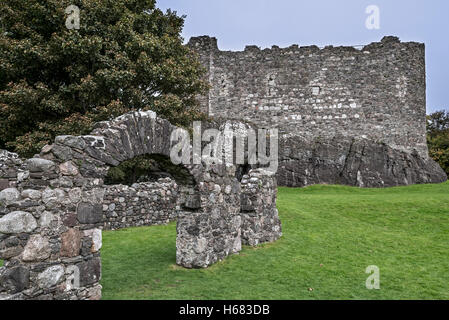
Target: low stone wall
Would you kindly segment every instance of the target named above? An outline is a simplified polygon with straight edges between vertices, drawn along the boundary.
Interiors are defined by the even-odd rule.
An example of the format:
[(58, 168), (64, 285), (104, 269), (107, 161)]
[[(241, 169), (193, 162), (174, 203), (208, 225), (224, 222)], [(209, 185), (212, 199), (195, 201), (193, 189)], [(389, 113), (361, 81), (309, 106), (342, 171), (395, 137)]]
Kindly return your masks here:
[[(92, 204), (102, 197), (102, 189), (85, 190), (74, 186), (74, 176), (65, 170), (68, 164), (57, 165), (55, 162), (43, 159), (29, 159), (18, 169), (17, 155), (9, 154), (10, 161), (2, 162), (3, 166), (9, 165), (10, 177), (15, 169), (17, 174), (24, 174), (23, 180), (19, 179), (14, 187), (10, 187), (0, 191), (0, 259), (4, 259), (4, 266), (0, 268), (0, 299), (99, 299), (101, 295), (101, 286), (99, 282), (101, 275), (100, 249), (102, 245), (101, 234), (101, 217), (96, 216), (97, 208)], [(60, 180), (66, 181), (72, 187), (60, 187)], [(90, 181), (83, 181), (88, 186)]]
[(277, 190), (276, 175), (262, 169), (257, 169), (249, 171), (248, 175), (244, 175), (241, 184), (241, 191), (242, 241), (243, 244), (254, 246), (266, 242), (274, 242), (282, 236), (281, 225), (276, 206), (277, 194)]
[(136, 183), (131, 186), (121, 185), (114, 185), (106, 186), (103, 204), (103, 217), (105, 230), (114, 230), (124, 228), (151, 225), (165, 224), (175, 220), (181, 207), (178, 201), (179, 188), (176, 182), (168, 177), (154, 182)]

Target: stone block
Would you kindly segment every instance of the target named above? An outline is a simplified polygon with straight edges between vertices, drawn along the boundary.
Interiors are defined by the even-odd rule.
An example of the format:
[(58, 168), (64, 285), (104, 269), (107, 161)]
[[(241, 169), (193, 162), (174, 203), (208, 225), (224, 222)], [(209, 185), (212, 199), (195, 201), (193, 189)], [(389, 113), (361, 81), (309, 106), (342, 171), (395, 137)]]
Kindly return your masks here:
[(39, 274), (37, 278), (37, 283), (40, 288), (45, 289), (53, 287), (58, 284), (58, 283), (62, 278), (64, 274), (64, 267), (61, 265), (56, 265), (48, 268), (44, 271), (40, 273)]
[(72, 163), (74, 162), (70, 161), (68, 161), (63, 163), (59, 166), (59, 167), (61, 174), (62, 174), (66, 176), (75, 176), (79, 174), (79, 171), (77, 166)]
[(27, 168), (30, 172), (44, 172), (53, 170), (55, 167), (55, 163), (52, 161), (44, 159), (38, 158), (33, 158), (26, 161), (25, 160), (25, 164)]
[(63, 257), (74, 257), (79, 255), (80, 254), (81, 244), (81, 232), (77, 229), (71, 228), (73, 229), (69, 229), (66, 233), (61, 234), (61, 246), (60, 255)]
[(20, 199), (20, 192), (15, 188), (7, 188), (1, 191), (0, 192), (0, 202), (3, 202), (7, 204), (17, 201)]
[(23, 261), (30, 262), (43, 261), (50, 257), (51, 251), (50, 244), (48, 238), (44, 237), (40, 235), (32, 235), (28, 241), (24, 249), (22, 257)]
[(4, 288), (10, 293), (13, 294), (20, 292), (28, 288), (29, 284), (29, 269), (23, 266), (16, 266), (18, 267), (9, 268), (4, 272), (0, 279), (1, 285)]
[(1, 191), (5, 189), (9, 188), (9, 180), (7, 179), (0, 179), (0, 191)]
[(21, 233), (26, 233), (34, 231), (37, 227), (37, 223), (34, 217), (30, 213), (21, 211), (14, 211), (0, 218), (0, 233), (10, 234)]
[(101, 262), (99, 257), (96, 257), (78, 264), (76, 265), (79, 269), (80, 282), (80, 286), (87, 286), (91, 285), (100, 281), (101, 277)]
[(77, 217), (79, 222), (83, 224), (91, 224), (100, 223), (102, 220), (103, 211), (102, 210), (102, 204), (94, 204), (86, 202), (85, 202), (78, 204), (77, 213)]

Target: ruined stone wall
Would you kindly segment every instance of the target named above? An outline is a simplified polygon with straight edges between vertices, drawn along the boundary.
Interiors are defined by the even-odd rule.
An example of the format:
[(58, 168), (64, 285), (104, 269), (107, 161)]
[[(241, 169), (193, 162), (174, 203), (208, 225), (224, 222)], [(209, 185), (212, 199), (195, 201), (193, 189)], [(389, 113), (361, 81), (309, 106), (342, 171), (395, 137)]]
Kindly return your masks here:
[(248, 245), (254, 246), (266, 242), (274, 242), (282, 236), (282, 230), (276, 206), (277, 192), (277, 187), (276, 176), (272, 173), (262, 169), (250, 170), (248, 174), (243, 176), (241, 183), (242, 190), (241, 195), (242, 231), (242, 243)]
[(421, 156), (427, 157), (427, 149), (425, 131), (426, 99), (425, 66), (425, 51), (424, 44), (412, 42), (402, 43), (395, 37), (386, 37), (380, 42), (370, 44), (359, 50), (352, 47), (335, 47), (329, 46), (322, 49), (315, 46), (301, 47), (295, 45), (283, 49), (276, 47), (262, 50), (254, 46), (247, 46), (243, 52), (219, 51), (216, 38), (204, 37), (192, 38), (188, 45), (199, 53), (201, 63), (208, 69), (207, 78), (213, 87), (207, 96), (201, 98), (202, 108), (212, 116), (239, 119), (255, 123), (260, 127), (277, 128), (283, 133), (300, 136), (310, 141), (316, 138), (329, 139), (335, 136), (342, 136), (346, 138), (359, 137), (386, 144), (393, 148), (410, 151), (416, 148)]
[(102, 245), (101, 234), (101, 208), (97, 205), (102, 197), (102, 190), (94, 187), (99, 183), (93, 179), (82, 179), (76, 166), (69, 162), (57, 162), (40, 158), (29, 159), (19, 165), (18, 155), (8, 153), (2, 164), (7, 170), (9, 177), (20, 176), (13, 185), (0, 191), (0, 259), (4, 260), (4, 265), (0, 269), (0, 299), (98, 299), (102, 296), (99, 281), (101, 276), (100, 249)]
[[(164, 119), (158, 118), (153, 111), (128, 113), (113, 120), (97, 123), (91, 135), (79, 136), (58, 136), (52, 145), (45, 146), (35, 158), (22, 161), (14, 154), (1, 151), (0, 180), (7, 181), (0, 189), (0, 259), (4, 260), (4, 264), (0, 269), (0, 299), (101, 299), (101, 267), (100, 250), (102, 246), (102, 229), (106, 226), (116, 228), (170, 220), (173, 216), (173, 209), (181, 209), (177, 214), (176, 262), (185, 268), (203, 268), (241, 250), (242, 240), (241, 188), (236, 165), (222, 163), (210, 164), (206, 156), (200, 164), (184, 166), (194, 183), (178, 187), (173, 180), (161, 180), (155, 183), (137, 185), (130, 187), (104, 185), (104, 180), (110, 168), (118, 165), (122, 162), (144, 154), (168, 157), (175, 141), (170, 141), (171, 133), (177, 128)], [(109, 212), (116, 212), (117, 217), (108, 216)]]
[(242, 243), (241, 236), (240, 191), (240, 184), (236, 177), (236, 166), (213, 164), (206, 170), (200, 171), (197, 193), (190, 196), (185, 205), (186, 209), (179, 214), (177, 223), (176, 258), (176, 263), (189, 268), (203, 268), (223, 259), (228, 255), (240, 252)]
[(115, 230), (123, 228), (153, 225), (166, 224), (176, 219), (181, 208), (179, 193), (179, 188), (176, 182), (169, 178), (164, 178), (154, 182), (135, 183), (131, 186), (121, 185), (111, 185), (105, 187), (105, 194), (103, 202), (103, 217), (105, 230)]

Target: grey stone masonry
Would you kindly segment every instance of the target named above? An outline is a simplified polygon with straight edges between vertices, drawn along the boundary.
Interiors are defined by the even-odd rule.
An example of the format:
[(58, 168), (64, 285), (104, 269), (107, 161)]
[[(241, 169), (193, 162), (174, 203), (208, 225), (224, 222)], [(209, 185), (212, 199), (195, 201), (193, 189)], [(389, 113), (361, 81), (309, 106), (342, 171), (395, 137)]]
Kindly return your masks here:
[[(445, 173), (429, 158), (426, 140), (426, 89), (425, 44), (414, 42), (402, 42), (396, 37), (389, 36), (361, 48), (328, 46), (324, 47), (293, 45), (287, 48), (274, 47), (262, 50), (256, 46), (247, 46), (243, 52), (219, 51), (216, 38), (203, 36), (191, 38), (187, 46), (198, 53), (200, 61), (207, 71), (206, 78), (212, 86), (208, 94), (200, 98), (202, 110), (214, 118), (235, 119), (253, 124), (261, 128), (279, 128), (280, 138), (289, 150), (279, 149), (282, 155), (292, 152), (288, 142), (296, 139), (312, 146), (317, 141), (330, 145), (337, 137), (346, 144), (351, 144), (353, 139), (365, 140), (367, 144), (388, 146), (380, 151), (397, 150), (396, 154), (407, 158), (416, 153), (415, 158), (420, 158), (409, 165), (407, 170), (418, 172), (426, 168), (421, 165), (430, 164), (430, 173), (421, 179), (395, 177), (382, 179), (383, 183), (368, 183), (364, 186), (391, 186), (418, 183), (441, 182), (447, 179)], [(321, 180), (297, 178), (312, 175), (324, 176), (328, 173), (322, 169), (320, 158), (309, 158), (304, 164), (289, 164), (297, 158), (284, 158), (284, 168), (280, 168), (278, 184), (292, 186), (304, 186)], [(374, 158), (379, 162), (370, 164), (371, 169), (391, 167), (389, 163), (384, 162), (389, 156), (385, 154)], [(344, 176), (339, 181), (353, 185), (358, 185), (352, 177), (344, 175), (344, 171), (340, 171)], [(295, 157), (304, 157), (311, 149), (295, 149)], [(378, 173), (372, 171), (366, 177), (364, 171), (360, 171), (363, 180), (369, 180)], [(345, 156), (348, 150), (337, 150), (335, 161)], [(303, 170), (313, 168), (313, 174)], [(378, 172), (381, 177), (386, 172)]]
[(178, 216), (176, 248), (176, 263), (189, 268), (197, 268), (206, 267), (228, 256), (241, 250), (241, 226), (240, 203), (240, 184), (236, 177), (236, 167), (217, 164), (212, 164), (207, 171), (202, 170), (198, 180), (198, 193), (189, 197), (194, 199), (188, 202), (190, 206)]
[(208, 71), (208, 78), (212, 86), (203, 109), (211, 115), (245, 120), (255, 123), (260, 127), (279, 128), (282, 133), (292, 133), (312, 138), (319, 137), (331, 137), (337, 134), (344, 134), (350, 137), (365, 136), (398, 148), (409, 149), (416, 149), (423, 154), (427, 154), (425, 131), (426, 102), (425, 97), (425, 51), (424, 44), (412, 42), (403, 43), (394, 37), (386, 37), (380, 42), (370, 44), (359, 50), (352, 47), (336, 47), (328, 46), (321, 50), (316, 46), (300, 47), (296, 45), (283, 49), (276, 46), (262, 50), (255, 46), (247, 46), (243, 52), (219, 51), (216, 38), (206, 37), (191, 38), (189, 46), (200, 54), (201, 60)]
[[(101, 243), (101, 219), (92, 219), (95, 215), (95, 204), (102, 195), (101, 189), (95, 188), (95, 183), (86, 180), (75, 182), (75, 176), (69, 177), (63, 174), (57, 161), (40, 158), (29, 159), (24, 162), (15, 154), (0, 151), (3, 156), (0, 163), (1, 170), (0, 179), (6, 179), (10, 181), (8, 188), (0, 187), (0, 259), (4, 260), (4, 265), (0, 269), (0, 300), (45, 299), (99, 299), (101, 295), (101, 286), (99, 282), (101, 275), (100, 253)], [(86, 219), (82, 219), (83, 214)]]
[(29, 173), (21, 170), (20, 169), (23, 163), (21, 159), (19, 158), (17, 154), (9, 152), (5, 150), (0, 150), (0, 191), (9, 187), (15, 187), (18, 181), (20, 181), (25, 178), (26, 178)]
[[(241, 188), (236, 166), (219, 162), (211, 165), (207, 158), (202, 158), (201, 164), (183, 165), (189, 176), (182, 185), (168, 178), (152, 182), (135, 184), (130, 187), (121, 185), (104, 185), (104, 180), (110, 168), (135, 157), (146, 154), (169, 158), (172, 146), (171, 134), (177, 128), (151, 111), (128, 113), (113, 120), (97, 123), (91, 135), (81, 136), (57, 136), (53, 144), (45, 146), (39, 155), (23, 161), (15, 154), (0, 150), (0, 181), (7, 181), (0, 187), (0, 259), (4, 260), (4, 264), (0, 269), (0, 299), (100, 299), (102, 230), (165, 223), (177, 218), (176, 263), (187, 268), (204, 268), (241, 250), (242, 239)], [(249, 238), (248, 243), (259, 243), (260, 239), (253, 241)], [(266, 195), (267, 190), (259, 193)]]

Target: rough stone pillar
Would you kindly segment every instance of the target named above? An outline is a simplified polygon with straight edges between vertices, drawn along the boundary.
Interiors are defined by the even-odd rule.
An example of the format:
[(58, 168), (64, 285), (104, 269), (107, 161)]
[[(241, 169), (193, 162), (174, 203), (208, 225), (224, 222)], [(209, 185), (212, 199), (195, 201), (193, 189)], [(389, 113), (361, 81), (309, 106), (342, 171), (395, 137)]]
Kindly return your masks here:
[(276, 206), (277, 190), (276, 176), (270, 172), (262, 169), (256, 169), (251, 171), (243, 177), (241, 184), (241, 201), (242, 229), (242, 243), (248, 245), (255, 246), (261, 243), (275, 241), (280, 238), (282, 234), (281, 229), (281, 224)]
[(176, 256), (177, 264), (189, 268), (203, 268), (223, 259), (230, 254), (239, 252), (241, 248), (241, 240), (240, 191), (239, 181), (235, 178), (235, 166), (214, 165), (200, 175), (200, 180), (196, 193), (188, 196), (185, 205), (185, 210), (179, 215), (177, 225), (177, 252)]

